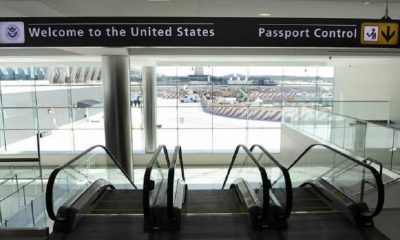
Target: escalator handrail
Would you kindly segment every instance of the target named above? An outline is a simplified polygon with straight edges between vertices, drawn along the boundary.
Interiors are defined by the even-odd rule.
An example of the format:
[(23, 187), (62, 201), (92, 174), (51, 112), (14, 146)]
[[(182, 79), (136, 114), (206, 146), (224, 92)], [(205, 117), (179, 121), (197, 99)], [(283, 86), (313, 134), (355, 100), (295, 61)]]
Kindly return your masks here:
[(285, 181), (286, 202), (285, 207), (285, 212), (284, 216), (285, 218), (289, 218), (291, 214), (292, 210), (293, 202), (293, 196), (292, 183), (289, 172), (282, 164), (278, 161), (262, 146), (258, 144), (255, 144), (250, 147), (250, 150), (252, 153), (255, 148), (259, 148), (264, 154), (268, 156), (271, 161), (280, 169), (284, 177)]
[(380, 175), (376, 169), (362, 161), (360, 161), (353, 157), (334, 148), (330, 146), (325, 144), (321, 144), (317, 143), (318, 144), (313, 144), (306, 148), (297, 158), (287, 169), (289, 170), (301, 160), (305, 154), (306, 154), (313, 148), (319, 146), (326, 148), (332, 151), (361, 166), (365, 169), (368, 169), (373, 175), (374, 176), (377, 187), (378, 196), (378, 200), (374, 212), (368, 215), (368, 216), (373, 217), (377, 216), (382, 210), (383, 209), (384, 201), (384, 187), (382, 179)]
[(257, 167), (260, 173), (262, 179), (263, 191), (263, 214), (266, 218), (268, 216), (270, 199), (269, 191), (271, 187), (271, 185), (264, 167), (261, 164), (254, 156), (250, 150), (245, 146), (246, 145), (241, 144), (236, 146), (236, 148), (229, 167), (225, 179), (223, 183), (222, 189), (224, 189), (230, 173), (231, 169), (232, 169), (240, 149), (242, 148), (247, 154), (253, 162)]
[(143, 180), (143, 192), (142, 196), (143, 198), (143, 213), (145, 218), (150, 218), (151, 215), (150, 210), (150, 193), (153, 189), (148, 184), (151, 180), (151, 174), (154, 165), (159, 165), (158, 161), (158, 157), (162, 151), (164, 153), (166, 164), (167, 162), (167, 165), (168, 169), (170, 165), (169, 154), (168, 156), (168, 151), (165, 145), (159, 145), (155, 151), (152, 158), (146, 168)]
[(182, 149), (179, 145), (175, 147), (175, 148), (170, 166), (169, 165), (168, 176), (167, 199), (167, 203), (168, 215), (172, 217), (174, 205), (174, 187), (175, 171), (178, 157), (180, 159), (179, 160), (181, 171), (182, 180), (185, 181), (184, 169), (182, 153)]
[(46, 208), (49, 218), (54, 221), (62, 221), (65, 219), (58, 218), (54, 212), (53, 205), (53, 190), (55, 181), (58, 174), (61, 171), (75, 162), (88, 153), (97, 148), (99, 148), (103, 149), (113, 162), (120, 170), (135, 189), (137, 189), (136, 185), (132, 182), (128, 175), (113, 155), (105, 146), (99, 145), (94, 145), (81, 153), (66, 163), (58, 167), (53, 170), (49, 177), (48, 182), (46, 189)]

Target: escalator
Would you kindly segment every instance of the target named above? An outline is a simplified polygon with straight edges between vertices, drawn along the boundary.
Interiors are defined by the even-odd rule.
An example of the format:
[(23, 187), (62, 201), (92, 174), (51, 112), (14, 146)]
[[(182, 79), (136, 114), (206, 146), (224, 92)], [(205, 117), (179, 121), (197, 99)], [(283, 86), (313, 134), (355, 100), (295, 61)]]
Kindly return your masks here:
[(81, 228), (86, 228), (87, 222), (100, 221), (111, 222), (114, 215), (143, 215), (142, 193), (129, 178), (127, 174), (123, 171), (120, 165), (108, 150), (102, 146), (95, 146), (90, 148), (70, 161), (54, 170), (51, 174), (48, 181), (46, 195), (46, 207), (48, 215), (54, 222), (53, 231), (54, 235), (71, 232), (77, 224)]
[[(264, 169), (245, 145), (238, 145), (233, 155), (231, 163), (221, 189), (211, 189), (201, 190), (188, 188), (185, 179), (181, 147), (176, 146), (171, 162), (166, 158), (165, 166), (169, 166), (167, 170), (162, 168), (159, 161), (155, 159), (151, 167), (146, 170), (144, 185), (152, 187), (144, 190), (144, 199), (154, 199), (145, 211), (145, 230), (179, 230), (181, 226), (190, 227), (193, 223), (204, 225), (217, 220), (229, 222), (236, 218), (241, 224), (247, 221), (253, 229), (270, 228), (285, 228), (287, 224), (286, 220), (290, 214), (287, 214), (289, 205), (282, 205), (274, 196), (270, 189), (270, 182)], [(163, 192), (168, 192), (166, 200), (156, 196)], [(161, 146), (155, 152), (161, 152)]]
[[(287, 177), (277, 174), (277, 169), (284, 167), (266, 150), (262, 146), (256, 145), (249, 148), (266, 170), (272, 182), (271, 190), (280, 201), (293, 202), (291, 217), (288, 224), (288, 229), (297, 228), (303, 230), (315, 228), (315, 223), (326, 232), (326, 238), (335, 239), (335, 234), (350, 235), (354, 238), (369, 239), (388, 239), (373, 227), (373, 218), (379, 214), (382, 209), (384, 198), (384, 190), (380, 173), (374, 168), (349, 153), (346, 153), (328, 145), (315, 144), (308, 147), (287, 169), (290, 174), (291, 187), (286, 186)], [(364, 198), (364, 193), (372, 187), (376, 189), (374, 197)], [(292, 194), (282, 194), (292, 188)], [(293, 200), (288, 200), (288, 195)]]
[[(363, 226), (371, 226), (373, 217), (379, 213), (383, 203), (380, 180), (377, 171), (371, 166), (348, 159), (352, 157), (325, 146), (319, 145), (310, 146), (290, 167), (286, 168), (262, 147), (257, 145), (250, 148), (240, 145), (236, 147), (227, 173), (220, 189), (193, 189), (186, 183), (181, 146), (176, 146), (171, 159), (165, 146), (161, 145), (156, 150), (145, 171), (142, 190), (137, 189), (109, 152), (102, 146), (92, 147), (66, 164), (54, 170), (49, 179), (47, 187), (46, 200), (48, 215), (55, 222), (51, 236), (52, 240), (108, 239), (318, 239), (324, 235), (323, 239), (388, 239), (374, 228), (357, 228)], [(376, 188), (376, 199), (364, 199), (362, 192), (367, 191), (372, 185)], [(270, 228), (264, 232), (256, 230)]]

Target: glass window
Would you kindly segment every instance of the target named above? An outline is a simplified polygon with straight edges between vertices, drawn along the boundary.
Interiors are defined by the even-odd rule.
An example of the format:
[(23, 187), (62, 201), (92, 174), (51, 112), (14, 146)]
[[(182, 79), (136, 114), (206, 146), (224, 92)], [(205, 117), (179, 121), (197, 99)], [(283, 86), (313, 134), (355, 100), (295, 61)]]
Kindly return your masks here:
[(73, 111), (73, 128), (78, 129), (104, 129), (104, 119), (103, 108), (97, 107), (88, 107), (84, 108), (73, 108), (72, 113)]
[(133, 129), (132, 132), (132, 147), (133, 151), (143, 151), (145, 147), (144, 144), (144, 130), (140, 129)]
[(36, 90), (37, 104), (38, 107), (68, 107), (69, 105), (69, 86), (60, 86), (48, 85), (46, 86), (36, 86)]
[(105, 137), (104, 130), (102, 129), (100, 130), (74, 130), (73, 135), (74, 133), (74, 145), (75, 151), (83, 151), (95, 145), (105, 145)]
[(156, 71), (157, 77), (156, 84), (157, 82), (157, 88), (156, 92), (157, 96), (157, 106), (161, 107), (162, 106), (169, 106), (169, 107), (178, 105), (177, 104), (178, 96), (177, 86), (178, 82), (177, 69), (176, 67), (157, 67)]
[(5, 135), (4, 130), (0, 130), (0, 151), (4, 151), (5, 143)]
[(177, 127), (177, 108), (175, 107), (157, 107), (157, 116), (156, 114), (157, 122), (157, 128), (164, 129), (176, 129)]
[(206, 128), (211, 129), (212, 127), (212, 114), (211, 114), (206, 111), (204, 111), (202, 107), (187, 107), (180, 106), (178, 109), (178, 127), (179, 129), (188, 128)]
[(7, 130), (5, 131), (6, 143), (6, 147), (7, 151), (15, 152), (30, 151), (37, 151), (37, 144), (36, 131), (34, 130)]
[(103, 93), (102, 86), (100, 85), (86, 85), (84, 86), (71, 86), (72, 104), (73, 107), (90, 106), (98, 107), (102, 107), (103, 103)]
[(36, 127), (35, 123), (36, 119), (34, 111), (36, 111), (32, 108), (5, 108), (7, 109), (3, 109), (4, 119), (4, 128), (7, 129), (36, 129)]
[(280, 129), (249, 129), (248, 134), (248, 145), (249, 147), (254, 144), (259, 144), (261, 145), (269, 151), (275, 152), (279, 152), (280, 150), (281, 134)]
[(38, 108), (38, 113), (39, 129), (72, 129), (70, 114), (70, 110), (67, 108), (40, 108), (39, 110)]
[(251, 128), (280, 128), (280, 126), (282, 118), (282, 109), (281, 107), (271, 106), (263, 106), (259, 107), (257, 106), (253, 106), (249, 108), (248, 119), (248, 127)]
[(166, 145), (167, 148), (171, 150), (175, 148), (175, 147), (178, 143), (178, 130), (176, 129), (165, 129), (157, 128), (157, 144), (160, 145), (162, 145), (160, 144)]
[(235, 149), (238, 144), (247, 144), (247, 133), (246, 129), (214, 129), (213, 132), (213, 148), (214, 152), (231, 152)]
[(248, 108), (246, 107), (234, 106), (227, 106), (221, 105), (219, 106), (215, 106), (210, 109), (212, 109), (213, 117), (213, 127), (216, 128), (246, 128), (247, 126)]
[(1, 84), (2, 94), (2, 99), (3, 107), (33, 107), (35, 102), (35, 90), (33, 86), (32, 85), (12, 86), (8, 86), (3, 83)]
[(207, 152), (211, 152), (212, 150), (212, 130), (210, 129), (180, 129), (179, 132), (179, 142), (181, 146), (184, 151)]
[(72, 130), (50, 130), (52, 131), (48, 131), (42, 132), (40, 140), (40, 145), (41, 151), (62, 151), (73, 152), (74, 150), (73, 138), (73, 134)]

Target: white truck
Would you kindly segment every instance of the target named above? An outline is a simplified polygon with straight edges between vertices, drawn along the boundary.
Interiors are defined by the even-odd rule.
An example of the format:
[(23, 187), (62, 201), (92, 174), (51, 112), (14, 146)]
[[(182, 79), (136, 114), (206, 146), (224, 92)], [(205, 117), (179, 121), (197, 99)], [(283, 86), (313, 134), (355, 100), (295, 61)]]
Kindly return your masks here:
[(200, 98), (199, 94), (192, 94), (188, 95), (185, 95), (180, 98), (180, 102), (183, 103), (193, 103), (200, 102), (201, 99)]

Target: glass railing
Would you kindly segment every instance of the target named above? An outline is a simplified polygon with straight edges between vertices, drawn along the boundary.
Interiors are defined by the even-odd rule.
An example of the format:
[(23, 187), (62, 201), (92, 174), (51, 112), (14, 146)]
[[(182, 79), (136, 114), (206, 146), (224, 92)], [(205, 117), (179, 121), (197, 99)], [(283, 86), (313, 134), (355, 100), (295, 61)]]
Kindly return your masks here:
[(26, 181), (19, 181), (19, 184), (17, 185), (15, 190), (0, 199), (0, 227), (11, 228), (43, 227), (47, 226), (44, 201), (44, 195), (42, 189), (42, 182), (40, 177)]
[(63, 221), (66, 219), (56, 214), (61, 207), (69, 207), (80, 198), (80, 196), (90, 188), (92, 184), (101, 179), (108, 183), (117, 189), (135, 189), (136, 187), (122, 168), (120, 164), (104, 146), (97, 145), (88, 149), (70, 161), (54, 170), (49, 177), (46, 194), (46, 208), (49, 216), (52, 220)]
[(167, 149), (165, 145), (161, 145), (157, 147), (157, 148), (153, 155), (153, 156), (146, 168), (143, 181), (143, 209), (145, 224), (145, 229), (152, 229), (154, 224), (154, 218), (152, 213), (151, 208), (157, 204), (157, 200), (160, 200), (159, 196), (163, 194), (167, 197), (166, 193), (161, 193), (162, 189), (167, 189), (168, 179), (168, 169), (170, 166), (170, 161)]
[(271, 200), (270, 195), (270, 182), (268, 178), (267, 173), (265, 169), (246, 146), (242, 145), (238, 145), (235, 150), (228, 170), (227, 174), (223, 183), (222, 189), (226, 189), (230, 188), (239, 181), (244, 181), (246, 184), (246, 188), (248, 188), (251, 199), (254, 201), (256, 207), (261, 208), (262, 213), (256, 213), (261, 215), (256, 217), (264, 223), (261, 224), (268, 224), (269, 212), (270, 208), (269, 208)]
[[(323, 185), (325, 190), (326, 186), (324, 183), (328, 183), (334, 190), (336, 196), (344, 195), (346, 199), (341, 198), (343, 202), (349, 203), (349, 208), (356, 207), (363, 210), (361, 217), (370, 218), (379, 214), (382, 209), (384, 200), (384, 189), (382, 179), (379, 172), (373, 167), (363, 161), (363, 159), (353, 154), (344, 152), (331, 146), (319, 144), (315, 144), (308, 147), (288, 168), (292, 181), (293, 189), (302, 186), (306, 183), (315, 184), (316, 180)], [(368, 191), (368, 197), (365, 196)]]
[(289, 219), (292, 209), (293, 196), (292, 189), (292, 185), (290, 176), (288, 170), (278, 161), (263, 147), (259, 145), (253, 145), (250, 150), (256, 158), (262, 165), (265, 169), (268, 175), (269, 180), (275, 184), (272, 186), (271, 190), (273, 194), (272, 196), (276, 197), (284, 211), (284, 217)]
[(28, 156), (20, 157), (8, 155), (3, 155), (0, 161), (0, 229), (4, 230), (10, 228), (17, 229), (37, 227), (46, 227), (48, 219), (45, 212), (44, 193), (40, 162), (40, 158), (35, 158)]
[[(299, 105), (293, 106), (295, 103), (288, 103), (283, 109), (283, 123), (305, 133), (349, 151), (363, 158), (371, 158), (379, 161), (385, 169), (391, 170), (400, 173), (400, 130), (386, 125), (382, 125), (338, 114), (321, 107)], [(385, 102), (379, 102), (375, 104), (385, 104)], [(366, 104), (371, 104), (374, 102), (367, 102)], [(364, 109), (370, 108), (364, 105)]]

